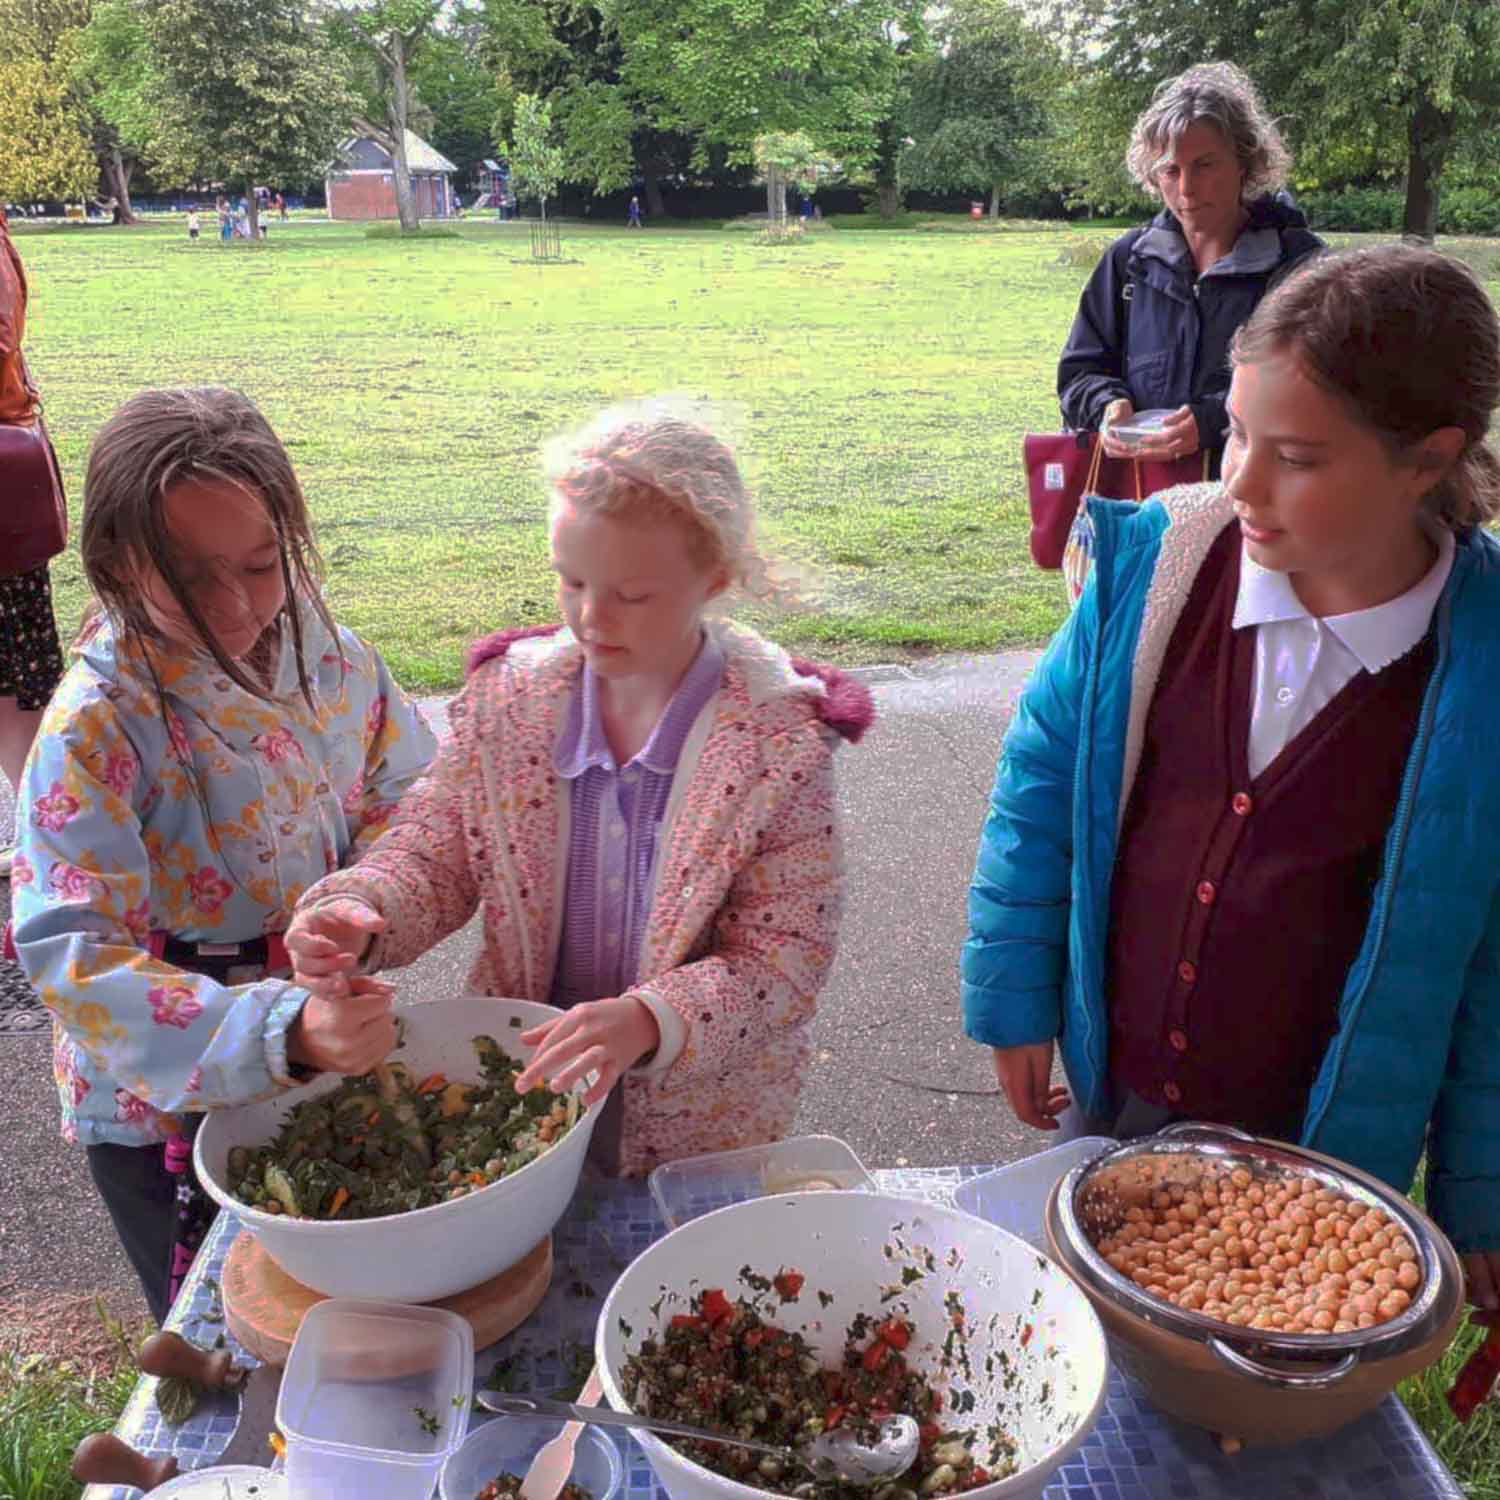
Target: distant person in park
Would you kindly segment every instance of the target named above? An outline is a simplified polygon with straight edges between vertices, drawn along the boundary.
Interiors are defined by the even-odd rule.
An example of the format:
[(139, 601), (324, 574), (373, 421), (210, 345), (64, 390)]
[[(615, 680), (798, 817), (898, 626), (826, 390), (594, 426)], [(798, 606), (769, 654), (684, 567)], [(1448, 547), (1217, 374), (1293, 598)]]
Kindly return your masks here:
[(194, 207), (189, 210), (187, 217), (187, 227), (190, 241), (195, 242), (200, 238), (200, 223), (198, 210)]
[(86, 1147), (89, 1167), (158, 1321), (164, 1317), (212, 1210), (196, 1188), (187, 1150), (204, 1111), (264, 1098), (322, 1071), (359, 1075), (386, 1057), (397, 1040), (388, 987), (365, 983), (335, 1006), (292, 983), (280, 938), (297, 895), (336, 866), (358, 857), (383, 834), (402, 795), (433, 758), (435, 740), (372, 646), (334, 622), (322, 597), (307, 505), (287, 453), (259, 410), (241, 393), (207, 388), (147, 391), (124, 404), (100, 431), (89, 458), (81, 541), (82, 564), (97, 604), (75, 647), (75, 658), (49, 709), (20, 793), (20, 845), (13, 875), (16, 947), (27, 975), (52, 1011), (64, 1137)]
[(278, 190), (274, 200), (274, 206), (277, 212), (279, 219), (283, 222), (287, 221), (288, 217), (287, 205), (283, 194)]
[(780, 1139), (790, 1130), (810, 1061), (812, 1020), (836, 950), (844, 876), (833, 761), (839, 745), (861, 737), (875, 713), (868, 690), (841, 672), (795, 660), (765, 638), (717, 617), (716, 605), (735, 589), (773, 603), (783, 593), (755, 542), (753, 505), (729, 448), (695, 421), (650, 407), (608, 412), (577, 438), (552, 446), (549, 536), (564, 626), (504, 630), (471, 649), (467, 687), (452, 708), (453, 738), (428, 777), (405, 798), (387, 844), (306, 892), (287, 938), (300, 977), (338, 1002), (347, 976), (403, 966), (484, 911), (484, 943), (470, 982), (478, 992), (553, 1003), (567, 1014), (519, 1037), (538, 1048), (517, 1086), (564, 1089), (596, 1069), (590, 1102), (612, 1095), (591, 1152), (603, 1170), (639, 1176), (664, 1160)]
[[(1227, 434), (1228, 351), (1233, 335), (1269, 289), (1298, 264), (1324, 247), (1281, 189), (1291, 164), (1289, 152), (1249, 78), (1231, 63), (1199, 65), (1160, 85), (1135, 125), (1125, 162), (1136, 182), (1165, 205), (1148, 226), (1130, 231), (1112, 244), (1087, 284), (1058, 368), (1057, 387), (1066, 424), (1076, 430), (1101, 432), (1104, 451), (1112, 456), (1173, 460), (1208, 451), (1208, 477), (1217, 477)], [(1142, 443), (1127, 447), (1110, 438), (1110, 426), (1143, 410), (1172, 410), (1162, 429)]]
[[(54, 616), (48, 562), (13, 573), (0, 558), (0, 772), (13, 788), (19, 789), (23, 769), (47, 703), (63, 674), (64, 664)], [(28, 283), (4, 213), (0, 208), (0, 425), (33, 428), (40, 418), (40, 396), (30, 377), (22, 351), (28, 304)], [(0, 493), (10, 505), (15, 474), (7, 475), (5, 461), (0, 458)], [(0, 881), (11, 877), (14, 849), (0, 845)], [(15, 460), (23, 464), (28, 482), (34, 482), (34, 456), (29, 453)], [(31, 528), (27, 536), (14, 539), (23, 546), (45, 535)], [(57, 545), (31, 548), (42, 555)]]
[(643, 228), (642, 210), (638, 196), (633, 195), (630, 200), (628, 208), (627, 227)]
[(222, 201), (219, 210), (220, 234), (221, 242), (228, 243), (232, 240), (235, 230), (234, 218), (227, 199)]
[[(1405, 1193), (1425, 1152), (1427, 1205), (1463, 1257), (1470, 1301), (1500, 1323), (1500, 777), (1489, 755), (1500, 734), (1500, 459), (1487, 442), (1500, 408), (1500, 318), (1472, 270), (1427, 248), (1388, 246), (1317, 258), (1274, 289), (1234, 338), (1223, 482), (1172, 487), (1142, 506), (1100, 506), (1095, 576), (1028, 684), (1004, 744), (969, 901), (970, 936), (961, 961), (967, 1034), (993, 1049), (997, 1077), (1016, 1116), (1038, 1129), (1133, 1137), (1183, 1118), (1236, 1126), (1343, 1158)], [(1051, 1083), (1055, 1047), (1061, 1051), (1067, 1087)]]

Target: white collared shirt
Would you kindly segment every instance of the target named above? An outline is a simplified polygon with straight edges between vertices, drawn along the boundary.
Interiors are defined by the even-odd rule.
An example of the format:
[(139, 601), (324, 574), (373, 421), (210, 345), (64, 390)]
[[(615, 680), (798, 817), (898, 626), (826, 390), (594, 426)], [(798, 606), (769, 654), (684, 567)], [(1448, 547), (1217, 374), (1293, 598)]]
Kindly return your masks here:
[(1374, 675), (1406, 655), (1426, 634), (1454, 561), (1455, 543), (1446, 526), (1436, 531), (1437, 561), (1413, 588), (1385, 604), (1337, 616), (1314, 618), (1300, 601), (1288, 575), (1263, 568), (1243, 550), (1233, 629), (1256, 628), (1248, 762), (1251, 777), (1257, 777), (1361, 669)]

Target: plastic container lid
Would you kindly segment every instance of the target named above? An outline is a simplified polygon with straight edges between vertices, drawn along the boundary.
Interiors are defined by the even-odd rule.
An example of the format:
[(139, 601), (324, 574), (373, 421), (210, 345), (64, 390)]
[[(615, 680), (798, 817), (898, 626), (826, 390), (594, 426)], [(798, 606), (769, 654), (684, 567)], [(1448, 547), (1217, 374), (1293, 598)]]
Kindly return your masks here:
[(823, 1190), (873, 1191), (874, 1181), (852, 1149), (837, 1137), (818, 1135), (790, 1138), (770, 1144), (696, 1156), (662, 1165), (650, 1174), (649, 1185), (664, 1222), (673, 1229), (694, 1218), (730, 1204), (781, 1193)]
[(1129, 419), (1109, 424), (1109, 435), (1122, 443), (1137, 443), (1159, 432), (1168, 418), (1174, 414), (1174, 409), (1151, 409), (1146, 411), (1134, 413)]
[[(503, 1471), (524, 1477), (540, 1448), (563, 1429), (562, 1421), (499, 1416), (480, 1424), (444, 1465), (439, 1482), (440, 1500), (471, 1500)], [(624, 1466), (617, 1447), (600, 1428), (586, 1424), (580, 1434), (568, 1480), (587, 1491), (592, 1500), (615, 1500), (624, 1484)]]
[(441, 1463), (464, 1441), (472, 1398), (474, 1352), (472, 1327), (466, 1320), (444, 1309), (360, 1299), (330, 1299), (314, 1304), (303, 1318), (285, 1368), (275, 1419), (287, 1442), (288, 1479), (295, 1489), (300, 1465), (310, 1453), (357, 1468), (363, 1463), (430, 1472), (425, 1493), (429, 1495)]
[(181, 1474), (149, 1492), (153, 1500), (287, 1500), (290, 1494), (284, 1475), (260, 1467), (245, 1465), (211, 1467)]
[(1074, 1166), (1090, 1160), (1120, 1143), (1111, 1137), (1080, 1137), (960, 1184), (954, 1193), (955, 1206), (1016, 1235), (1041, 1251), (1048, 1250), (1044, 1226), (1046, 1201), (1054, 1185)]

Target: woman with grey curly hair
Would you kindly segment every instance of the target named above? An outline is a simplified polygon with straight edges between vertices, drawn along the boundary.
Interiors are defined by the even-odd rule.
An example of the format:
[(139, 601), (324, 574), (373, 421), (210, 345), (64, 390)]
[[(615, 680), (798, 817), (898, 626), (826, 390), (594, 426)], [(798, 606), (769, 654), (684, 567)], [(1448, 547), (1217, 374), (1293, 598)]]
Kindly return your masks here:
[[(1221, 62), (1197, 65), (1159, 85), (1135, 126), (1125, 160), (1134, 179), (1164, 206), (1148, 225), (1128, 232), (1113, 244), (1089, 280), (1059, 365), (1058, 391), (1065, 422), (1076, 431), (1100, 431), (1104, 451), (1113, 456), (1172, 461), (1206, 453), (1206, 478), (1216, 477), (1227, 430), (1230, 339), (1267, 292), (1298, 263), (1324, 247), (1282, 189), (1291, 164), (1290, 154), (1250, 78), (1235, 65)], [(1170, 411), (1154, 432), (1131, 443), (1111, 435), (1111, 428), (1148, 409)]]

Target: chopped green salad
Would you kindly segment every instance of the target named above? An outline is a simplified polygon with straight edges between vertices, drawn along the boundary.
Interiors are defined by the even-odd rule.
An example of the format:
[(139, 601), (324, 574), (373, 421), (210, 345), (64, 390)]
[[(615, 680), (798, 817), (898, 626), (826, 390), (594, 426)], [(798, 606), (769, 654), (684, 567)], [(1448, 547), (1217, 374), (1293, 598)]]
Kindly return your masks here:
[(259, 1149), (236, 1147), (228, 1155), (229, 1188), (238, 1200), (267, 1212), (302, 1218), (355, 1220), (399, 1214), (465, 1196), (520, 1170), (550, 1149), (576, 1124), (582, 1109), (578, 1093), (559, 1096), (541, 1087), (522, 1095), (514, 1087), (521, 1067), (488, 1035), (473, 1038), (482, 1076), (478, 1083), (453, 1082), (440, 1072), (416, 1082), (403, 1063), (394, 1062), (375, 1073), (345, 1080), (338, 1088), (292, 1107), (275, 1139)]

